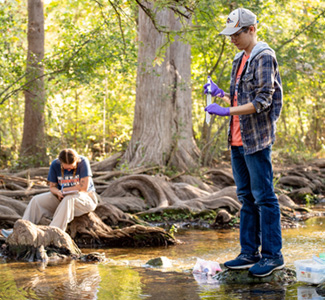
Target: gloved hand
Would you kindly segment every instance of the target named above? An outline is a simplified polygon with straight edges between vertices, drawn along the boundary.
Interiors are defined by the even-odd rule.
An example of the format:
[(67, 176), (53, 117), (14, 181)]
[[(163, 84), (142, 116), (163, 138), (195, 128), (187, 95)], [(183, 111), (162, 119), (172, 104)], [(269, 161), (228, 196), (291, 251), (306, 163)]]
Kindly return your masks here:
[[(221, 89), (210, 79), (211, 84), (211, 94), (213, 97), (217, 96), (221, 98), (223, 98), (225, 94), (223, 90)], [(208, 94), (208, 88), (210, 84), (210, 83), (206, 83), (204, 86), (204, 93), (207, 94)]]
[(221, 116), (230, 116), (230, 107), (226, 107), (226, 108), (220, 106), (216, 103), (213, 103), (206, 107), (205, 106), (205, 111), (209, 113), (209, 114), (213, 114)]

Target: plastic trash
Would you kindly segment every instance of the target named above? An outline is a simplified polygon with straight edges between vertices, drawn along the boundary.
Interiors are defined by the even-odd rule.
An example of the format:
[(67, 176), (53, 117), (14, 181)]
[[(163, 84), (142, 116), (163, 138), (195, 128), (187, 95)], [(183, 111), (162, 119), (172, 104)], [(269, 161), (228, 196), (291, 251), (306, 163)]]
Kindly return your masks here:
[(218, 262), (206, 260), (198, 258), (197, 259), (196, 263), (193, 269), (193, 273), (195, 274), (204, 273), (208, 275), (215, 275), (216, 273), (217, 272), (222, 271)]
[(325, 265), (325, 260), (315, 255), (313, 255), (313, 260), (318, 263), (321, 264)]
[(1, 234), (6, 238), (7, 238), (13, 233), (13, 229), (1, 229)]

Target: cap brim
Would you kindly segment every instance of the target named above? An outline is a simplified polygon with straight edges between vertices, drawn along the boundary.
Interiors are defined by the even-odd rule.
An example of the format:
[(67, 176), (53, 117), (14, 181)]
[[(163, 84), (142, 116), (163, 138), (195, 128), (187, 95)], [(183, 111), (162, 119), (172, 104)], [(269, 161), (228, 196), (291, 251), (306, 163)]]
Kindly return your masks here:
[(240, 27), (236, 27), (234, 28), (225, 28), (221, 33), (220, 31), (219, 35), (232, 35), (239, 31), (242, 28)]

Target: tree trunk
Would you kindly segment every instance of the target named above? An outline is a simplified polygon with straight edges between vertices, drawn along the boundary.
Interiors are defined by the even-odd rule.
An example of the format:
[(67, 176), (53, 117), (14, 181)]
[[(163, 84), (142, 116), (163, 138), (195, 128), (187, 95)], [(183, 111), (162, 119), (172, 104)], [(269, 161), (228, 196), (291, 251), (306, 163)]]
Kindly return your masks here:
[(44, 21), (43, 0), (28, 0), (28, 48), (26, 74), (27, 86), (25, 93), (25, 104), (24, 125), (24, 129), (20, 156), (26, 158), (33, 157), (38, 159), (30, 162), (35, 166), (39, 166), (46, 162), (46, 149), (44, 141), (44, 119), (45, 97), (43, 74), (44, 42)]
[[(186, 170), (197, 167), (199, 151), (193, 139), (192, 124), (192, 107), (190, 82), (191, 78), (191, 46), (176, 39), (166, 50), (164, 60), (161, 64), (157, 63), (156, 51), (166, 42), (166, 35), (157, 31), (154, 26), (151, 19), (140, 9), (139, 16), (139, 43), (136, 100), (132, 137), (124, 157), (131, 168), (140, 165), (150, 165), (173, 166), (180, 170)], [(165, 9), (156, 13), (155, 23), (173, 30), (179, 30), (181, 25), (171, 10)]]

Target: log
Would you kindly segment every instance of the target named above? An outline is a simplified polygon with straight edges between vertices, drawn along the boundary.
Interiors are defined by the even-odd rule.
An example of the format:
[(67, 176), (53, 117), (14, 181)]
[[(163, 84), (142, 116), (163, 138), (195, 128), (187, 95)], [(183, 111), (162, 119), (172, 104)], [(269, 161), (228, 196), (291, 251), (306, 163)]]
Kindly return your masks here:
[(41, 176), (46, 178), (48, 174), (49, 170), (49, 167), (42, 167), (38, 168), (30, 168), (11, 175), (15, 177), (28, 177)]
[(16, 186), (18, 190), (22, 189), (34, 187), (35, 188), (43, 188), (47, 186), (47, 180), (44, 178), (31, 179), (27, 179), (15, 176), (0, 174), (0, 180), (5, 188), (9, 185)]
[(114, 169), (118, 162), (121, 157), (122, 157), (123, 153), (122, 152), (118, 153), (117, 153), (102, 161), (90, 164), (93, 171), (110, 170)]
[(17, 197), (26, 197), (33, 196), (39, 194), (44, 193), (49, 191), (49, 188), (43, 188), (41, 189), (34, 189), (18, 191), (12, 191), (0, 190), (0, 196)]

